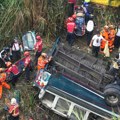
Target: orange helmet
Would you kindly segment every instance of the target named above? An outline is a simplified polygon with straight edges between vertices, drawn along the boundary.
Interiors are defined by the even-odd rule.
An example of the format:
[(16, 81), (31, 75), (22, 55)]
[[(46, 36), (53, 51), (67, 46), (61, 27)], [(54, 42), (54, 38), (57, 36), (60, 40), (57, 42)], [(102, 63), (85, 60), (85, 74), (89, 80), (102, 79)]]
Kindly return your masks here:
[(72, 17), (74, 19), (76, 19), (76, 14), (73, 14)]
[(67, 19), (71, 22), (73, 22), (75, 20), (71, 17), (70, 17)]
[(36, 36), (36, 38), (37, 40), (41, 40), (41, 37), (40, 36)]
[(30, 52), (26, 51), (25, 50), (24, 55), (25, 57), (30, 55)]
[(13, 64), (10, 62), (6, 62), (6, 66), (9, 67)]

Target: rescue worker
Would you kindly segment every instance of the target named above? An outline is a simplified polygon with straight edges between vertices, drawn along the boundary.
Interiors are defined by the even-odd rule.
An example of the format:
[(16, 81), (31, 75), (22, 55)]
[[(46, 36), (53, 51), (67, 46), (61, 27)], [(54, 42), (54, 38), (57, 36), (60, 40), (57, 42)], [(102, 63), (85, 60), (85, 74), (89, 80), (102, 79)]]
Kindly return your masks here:
[(114, 45), (115, 33), (116, 33), (113, 25), (110, 25), (109, 28), (109, 41), (108, 39), (109, 43), (108, 44), (110, 52), (112, 52), (114, 47)]
[(6, 78), (7, 78), (7, 74), (5, 73), (3, 68), (0, 68), (0, 100), (2, 97), (2, 93), (3, 87), (8, 88), (6, 89), (10, 89), (10, 85), (5, 82)]
[(52, 58), (51, 55), (49, 58), (46, 53), (42, 53), (40, 57), (38, 59), (38, 65), (37, 63), (38, 74), (39, 72), (42, 73), (46, 65), (46, 64), (50, 62)]
[(72, 16), (74, 13), (74, 7), (76, 3), (76, 0), (68, 0), (68, 17)]
[(66, 40), (67, 40), (69, 45), (72, 46), (74, 42), (75, 38), (74, 33), (75, 28), (76, 30), (76, 25), (73, 18), (71, 17), (69, 18), (70, 22), (68, 23), (67, 24), (67, 36)]
[(117, 49), (118, 48), (120, 47), (120, 23), (117, 29), (117, 32), (115, 38), (114, 45)]
[(36, 35), (36, 39), (37, 41), (35, 45), (34, 44), (35, 56), (35, 66), (37, 63), (38, 57), (41, 55), (43, 43), (42, 42), (42, 38), (38, 35), (37, 37)]
[(8, 120), (19, 120), (19, 106), (16, 99), (14, 98), (12, 98), (10, 102), (11, 103), (6, 103), (6, 104), (8, 108), (9, 115)]
[(31, 62), (32, 62), (31, 59), (30, 52), (26, 51), (24, 53), (25, 58), (26, 56), (24, 63), (25, 68), (22, 70), (25, 71), (25, 75), (26, 81), (29, 81), (30, 80), (30, 76)]
[[(109, 39), (109, 27), (106, 25), (105, 25), (101, 33), (102, 37), (108, 41)], [(101, 43), (101, 47), (100, 45), (101, 50), (104, 50), (106, 42), (104, 41), (102, 41)]]
[(87, 0), (85, 0), (83, 4), (83, 8), (85, 13), (85, 21), (86, 25), (87, 23), (90, 19), (90, 15), (93, 14), (93, 10), (94, 11), (91, 5), (89, 0), (85, 1)]
[(6, 71), (10, 77), (9, 77), (11, 80), (13, 86), (15, 87), (15, 83), (17, 82), (19, 76), (19, 72), (20, 73), (18, 68), (14, 63), (13, 66), (11, 62), (6, 62), (6, 66), (8, 67), (7, 71)]
[(19, 43), (17, 38), (15, 38), (13, 43), (11, 44), (10, 49), (10, 54), (12, 54), (12, 62), (15, 62), (21, 59), (21, 53), (22, 45)]
[(95, 54), (95, 57), (98, 57), (98, 54), (100, 50), (101, 41), (103, 40), (106, 41), (100, 34), (100, 32), (101, 31), (97, 30), (96, 35), (93, 36), (89, 46), (92, 47), (92, 52), (94, 56)]
[(81, 13), (85, 14), (85, 12), (83, 8), (84, 7), (78, 6), (77, 7), (76, 5), (74, 14)]

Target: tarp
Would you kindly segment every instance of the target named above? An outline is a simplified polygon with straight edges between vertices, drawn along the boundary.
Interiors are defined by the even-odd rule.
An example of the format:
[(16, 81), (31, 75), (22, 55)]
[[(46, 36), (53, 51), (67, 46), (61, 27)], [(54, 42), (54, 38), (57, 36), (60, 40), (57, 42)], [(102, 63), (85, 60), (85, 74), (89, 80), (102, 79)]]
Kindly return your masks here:
[(91, 0), (91, 2), (99, 4), (112, 6), (117, 7), (119, 7), (120, 5), (120, 0)]
[(33, 50), (34, 46), (36, 42), (35, 33), (31, 31), (28, 31), (27, 33), (22, 36), (22, 38), (24, 50)]

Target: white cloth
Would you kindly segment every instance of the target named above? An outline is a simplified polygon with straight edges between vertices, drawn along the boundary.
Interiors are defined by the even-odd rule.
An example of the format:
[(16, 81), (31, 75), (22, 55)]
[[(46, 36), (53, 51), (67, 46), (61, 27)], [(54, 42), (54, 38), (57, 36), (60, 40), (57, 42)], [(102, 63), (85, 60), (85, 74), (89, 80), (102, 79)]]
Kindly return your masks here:
[(108, 40), (105, 45), (104, 51), (103, 52), (105, 55), (105, 57), (110, 57), (110, 54), (108, 44)]
[(101, 42), (104, 38), (100, 35), (101, 36), (95, 35), (94, 35), (92, 39), (93, 41), (93, 46), (99, 47), (101, 43)]
[(94, 28), (94, 22), (91, 20), (90, 19), (87, 23), (87, 27), (86, 28), (88, 32), (92, 32)]
[(116, 34), (116, 36), (120, 37), (120, 28), (118, 28), (118, 30)]
[(13, 52), (14, 51), (16, 51), (20, 50), (20, 48), (19, 43), (14, 43), (12, 47)]

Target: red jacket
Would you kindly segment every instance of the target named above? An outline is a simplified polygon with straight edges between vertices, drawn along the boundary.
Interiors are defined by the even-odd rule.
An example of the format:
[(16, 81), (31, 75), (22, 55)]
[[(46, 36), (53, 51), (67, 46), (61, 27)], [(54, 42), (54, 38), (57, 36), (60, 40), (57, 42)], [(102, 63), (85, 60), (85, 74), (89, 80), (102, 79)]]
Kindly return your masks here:
[(25, 59), (25, 63), (24, 64), (26, 68), (28, 65), (28, 68), (31, 62), (31, 57), (29, 56), (28, 55)]
[(68, 23), (67, 24), (67, 32), (72, 33), (74, 32), (76, 25), (74, 22), (70, 22)]
[(8, 68), (7, 72), (11, 72), (15, 75), (19, 74), (19, 70), (17, 66), (14, 64), (12, 66)]
[(34, 46), (34, 49), (39, 52), (43, 51), (42, 50), (42, 40), (39, 41), (38, 40)]
[(9, 108), (9, 113), (12, 114), (13, 117), (15, 117), (19, 115), (19, 108), (18, 104), (14, 105), (11, 105)]
[(76, 0), (68, 0), (68, 3), (71, 3), (76, 4)]

